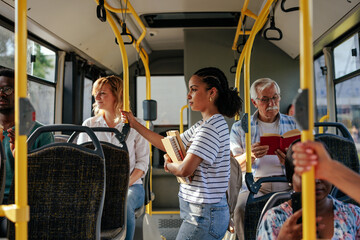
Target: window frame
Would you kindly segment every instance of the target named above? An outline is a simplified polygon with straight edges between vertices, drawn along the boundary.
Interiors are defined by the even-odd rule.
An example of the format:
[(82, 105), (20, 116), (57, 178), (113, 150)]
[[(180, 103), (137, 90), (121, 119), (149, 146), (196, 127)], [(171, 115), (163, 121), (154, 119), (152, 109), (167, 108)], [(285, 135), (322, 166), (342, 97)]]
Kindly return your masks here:
[[(54, 92), (54, 100), (53, 104), (54, 108), (54, 120), (55, 122), (56, 104), (56, 93), (57, 93), (56, 89), (58, 78), (57, 80), (58, 74), (58, 54), (59, 48), (56, 47), (47, 42), (28, 31), (27, 32), (27, 39), (32, 41), (42, 46), (47, 48), (55, 53), (54, 74), (54, 82), (51, 82), (29, 74), (27, 74), (27, 82), (34, 82), (49, 87), (53, 87), (55, 91)], [(0, 26), (10, 31), (15, 35), (15, 29), (14, 22), (11, 21), (2, 17), (0, 17)], [(15, 67), (14, 65), (14, 69), (15, 71)]]

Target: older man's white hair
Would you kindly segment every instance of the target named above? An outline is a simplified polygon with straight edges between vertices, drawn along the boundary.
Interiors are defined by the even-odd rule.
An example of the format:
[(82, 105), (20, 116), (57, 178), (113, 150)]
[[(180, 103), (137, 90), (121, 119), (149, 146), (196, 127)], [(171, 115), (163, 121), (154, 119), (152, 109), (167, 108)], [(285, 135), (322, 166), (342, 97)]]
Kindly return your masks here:
[(261, 78), (259, 79), (258, 79), (254, 82), (253, 83), (250, 88), (250, 93), (251, 99), (256, 100), (257, 96), (258, 98), (257, 92), (261, 92), (265, 89), (269, 87), (273, 84), (274, 84), (277, 92), (280, 96), (280, 88), (277, 83), (273, 80), (269, 78)]

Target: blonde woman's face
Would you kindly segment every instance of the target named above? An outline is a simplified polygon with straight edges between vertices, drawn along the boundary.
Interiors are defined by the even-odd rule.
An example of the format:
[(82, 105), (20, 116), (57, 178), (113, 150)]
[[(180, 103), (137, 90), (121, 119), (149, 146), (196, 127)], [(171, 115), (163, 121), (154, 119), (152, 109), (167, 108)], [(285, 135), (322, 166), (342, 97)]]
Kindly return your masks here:
[(116, 103), (116, 98), (113, 94), (109, 85), (110, 84), (104, 84), (95, 94), (95, 100), (97, 104), (99, 109), (107, 111), (114, 111), (115, 101)]

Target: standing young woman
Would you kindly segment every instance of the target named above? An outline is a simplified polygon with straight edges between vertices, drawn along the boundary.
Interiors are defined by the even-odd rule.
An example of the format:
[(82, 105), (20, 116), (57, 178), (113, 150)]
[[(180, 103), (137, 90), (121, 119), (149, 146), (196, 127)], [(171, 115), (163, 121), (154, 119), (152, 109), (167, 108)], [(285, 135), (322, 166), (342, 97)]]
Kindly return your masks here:
[[(127, 225), (126, 240), (130, 240), (133, 239), (135, 228), (135, 217), (134, 213), (137, 208), (141, 207), (144, 203), (145, 193), (141, 178), (144, 177), (148, 169), (149, 159), (149, 146), (147, 141), (133, 129), (131, 129), (126, 142), (129, 154), (130, 168), (130, 172), (129, 187), (127, 199)], [(123, 83), (122, 79), (116, 76), (110, 76), (97, 79), (93, 85), (92, 94), (96, 100), (93, 106), (95, 116), (84, 121), (83, 125), (90, 127), (105, 127), (116, 128), (121, 132), (124, 125), (121, 116), (122, 116), (121, 111), (123, 107)], [(106, 132), (95, 132), (96, 135), (100, 141), (106, 141), (118, 146), (120, 142), (116, 139), (114, 134)], [(78, 141), (78, 143), (81, 143), (90, 141), (89, 137), (85, 134), (80, 134)], [(140, 124), (144, 124), (146, 122), (136, 119)]]
[[(242, 101), (236, 90), (229, 89), (228, 83), (226, 77), (222, 71), (216, 68), (211, 67), (200, 69), (190, 78), (187, 99), (192, 110), (201, 112), (203, 118), (180, 136), (187, 149), (186, 155), (182, 163), (178, 164), (173, 163), (169, 157), (165, 154), (165, 170), (179, 177), (187, 177), (192, 176), (192, 180), (190, 184), (181, 184), (179, 193), (180, 213), (183, 222), (179, 230), (177, 237), (178, 240), (189, 239), (222, 239), (225, 233), (229, 223), (229, 212), (225, 193), (227, 189), (230, 172), (230, 164), (229, 131), (228, 126), (223, 116), (232, 117), (241, 110)], [(128, 119), (131, 127), (135, 129), (156, 147), (165, 151), (161, 141), (163, 136), (149, 130), (139, 123), (131, 113), (124, 112)]]

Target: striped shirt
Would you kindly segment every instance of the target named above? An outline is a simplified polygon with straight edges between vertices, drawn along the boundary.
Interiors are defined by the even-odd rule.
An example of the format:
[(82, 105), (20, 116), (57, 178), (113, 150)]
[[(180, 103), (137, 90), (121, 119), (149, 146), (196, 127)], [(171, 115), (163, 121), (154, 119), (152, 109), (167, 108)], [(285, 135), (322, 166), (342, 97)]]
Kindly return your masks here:
[(222, 198), (227, 190), (230, 172), (230, 159), (229, 136), (229, 131), (228, 126), (224, 118), (221, 114), (215, 114), (212, 117), (205, 121), (201, 120), (195, 124), (189, 129), (181, 135), (182, 140), (184, 144), (188, 148), (187, 153), (191, 153), (199, 157), (203, 160), (194, 172), (194, 176), (190, 184), (181, 184), (180, 186), (179, 197), (185, 201), (198, 204), (207, 203), (218, 203)]
[[(241, 126), (241, 122), (238, 121), (233, 124), (230, 134), (230, 147), (233, 154), (235, 156), (243, 154), (246, 150), (245, 143), (245, 133)], [(279, 128), (279, 134), (281, 135), (289, 131), (297, 128), (296, 123), (293, 117), (289, 116), (279, 113), (279, 119), (278, 123), (279, 125), (278, 130)], [(258, 142), (260, 142), (260, 136), (261, 134), (259, 130), (258, 121), (258, 110), (251, 117), (251, 144)], [(252, 165), (252, 170), (253, 176), (256, 176), (256, 171), (259, 167), (260, 161), (256, 158)], [(245, 181), (245, 177), (243, 177), (243, 182), (241, 190), (242, 191), (248, 190)], [(284, 167), (285, 166), (281, 165), (284, 173), (285, 173)], [(274, 155), (276, 158), (278, 156)], [(261, 177), (260, 175), (256, 177)], [(264, 177), (266, 176), (261, 176)]]

